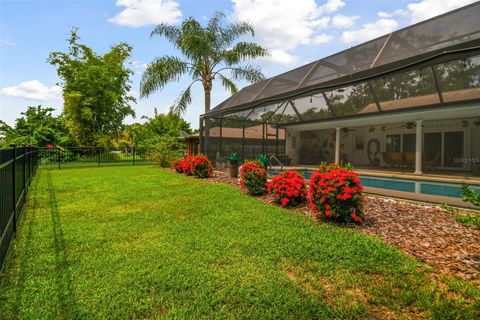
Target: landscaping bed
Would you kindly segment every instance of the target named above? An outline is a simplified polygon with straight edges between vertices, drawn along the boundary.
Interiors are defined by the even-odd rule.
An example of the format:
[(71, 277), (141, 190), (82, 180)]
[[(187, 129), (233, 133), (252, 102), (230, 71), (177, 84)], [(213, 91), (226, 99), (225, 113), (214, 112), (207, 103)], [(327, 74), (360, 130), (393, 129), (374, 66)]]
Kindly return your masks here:
[[(472, 226), (467, 226), (455, 221), (455, 214), (437, 206), (433, 205), (413, 203), (401, 200), (383, 198), (367, 195), (365, 205), (365, 222), (361, 225), (348, 224), (348, 226), (359, 230), (365, 233), (378, 236), (388, 243), (402, 249), (405, 252), (433, 266), (436, 272), (443, 274), (452, 274), (462, 279), (468, 280), (480, 284), (480, 229)], [(229, 174), (221, 171), (215, 171), (212, 182), (221, 182), (240, 187), (238, 179), (230, 178)], [(313, 215), (310, 208), (307, 203), (297, 208), (291, 209), (300, 211), (309, 216)], [(267, 195), (259, 197), (262, 201), (275, 205), (273, 199)]]

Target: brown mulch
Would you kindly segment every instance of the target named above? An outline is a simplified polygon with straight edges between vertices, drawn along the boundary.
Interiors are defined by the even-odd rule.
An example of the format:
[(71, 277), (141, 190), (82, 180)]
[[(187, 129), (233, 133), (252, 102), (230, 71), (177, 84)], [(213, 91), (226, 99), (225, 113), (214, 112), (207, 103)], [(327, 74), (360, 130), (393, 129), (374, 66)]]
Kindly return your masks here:
[[(452, 274), (460, 278), (480, 284), (480, 229), (463, 225), (455, 221), (454, 214), (436, 206), (371, 196), (367, 196), (367, 201), (365, 205), (365, 220), (362, 225), (353, 227), (362, 232), (380, 237), (386, 242), (401, 249), (408, 254), (428, 263), (433, 266), (437, 273), (446, 274)], [(230, 178), (229, 173), (215, 171), (214, 177), (210, 181), (220, 183), (227, 183), (239, 187), (238, 179)], [(308, 204), (295, 209), (309, 216), (313, 216)], [(267, 203), (274, 205), (273, 200), (268, 195), (258, 198)]]

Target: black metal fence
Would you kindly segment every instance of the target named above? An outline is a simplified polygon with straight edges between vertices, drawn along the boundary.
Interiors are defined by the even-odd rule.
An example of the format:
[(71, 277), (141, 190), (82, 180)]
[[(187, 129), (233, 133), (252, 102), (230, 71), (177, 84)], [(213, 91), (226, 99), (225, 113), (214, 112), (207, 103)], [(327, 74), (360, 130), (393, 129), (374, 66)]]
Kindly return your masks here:
[(18, 222), (25, 208), (26, 200), (32, 178), (37, 168), (38, 160), (38, 148), (29, 146), (22, 146), (18, 147), (13, 145), (9, 148), (0, 149), (0, 240), (0, 271), (3, 267), (3, 264), (12, 240), (15, 235)]
[(43, 168), (55, 168), (84, 167), (120, 165), (133, 165), (150, 164), (153, 162), (148, 159), (148, 148), (140, 147), (111, 148), (99, 147), (53, 147), (51, 148), (39, 148), (39, 165)]

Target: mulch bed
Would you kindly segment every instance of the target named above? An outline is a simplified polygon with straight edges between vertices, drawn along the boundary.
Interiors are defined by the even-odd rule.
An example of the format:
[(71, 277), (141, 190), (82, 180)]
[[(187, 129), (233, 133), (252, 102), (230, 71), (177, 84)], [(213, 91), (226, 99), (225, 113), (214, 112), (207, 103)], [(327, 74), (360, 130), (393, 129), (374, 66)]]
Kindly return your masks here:
[[(455, 221), (454, 214), (434, 205), (419, 204), (400, 200), (368, 196), (365, 206), (365, 222), (360, 226), (349, 226), (367, 234), (378, 236), (386, 242), (401, 249), (408, 254), (430, 264), (439, 274), (452, 274), (460, 278), (480, 284), (480, 229), (463, 225)], [(215, 183), (226, 183), (240, 187), (238, 179), (230, 178), (229, 173), (215, 171), (214, 177), (208, 180)], [(291, 210), (299, 211), (311, 217), (312, 212), (307, 204)], [(270, 196), (266, 195), (258, 198), (269, 204), (276, 205)]]

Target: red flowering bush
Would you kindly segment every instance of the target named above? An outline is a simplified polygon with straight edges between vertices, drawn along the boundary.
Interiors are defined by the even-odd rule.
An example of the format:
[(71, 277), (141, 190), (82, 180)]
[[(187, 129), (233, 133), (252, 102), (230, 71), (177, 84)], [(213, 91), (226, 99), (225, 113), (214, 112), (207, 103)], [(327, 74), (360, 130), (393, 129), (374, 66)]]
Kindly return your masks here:
[(183, 173), (187, 175), (191, 175), (195, 174), (193, 172), (195, 161), (196, 156), (186, 156), (182, 161), (182, 163)]
[(185, 158), (181, 159), (179, 159), (175, 160), (174, 165), (174, 167), (177, 173), (184, 173), (184, 168)]
[(193, 175), (200, 178), (207, 178), (213, 176), (213, 167), (207, 157), (203, 155), (198, 155), (196, 156), (188, 156), (182, 159), (175, 162), (175, 170), (179, 173), (183, 173), (187, 175)]
[(209, 160), (206, 156), (202, 155), (198, 155), (193, 157), (191, 164), (190, 162), (191, 171), (193, 175), (199, 178), (207, 178), (212, 177), (213, 173), (213, 168), (210, 161)]
[(264, 167), (257, 161), (248, 161), (243, 164), (240, 174), (240, 183), (243, 188), (247, 190), (250, 195), (259, 195), (264, 194), (266, 190), (267, 178), (267, 173)]
[(268, 192), (274, 196), (276, 202), (284, 206), (294, 206), (302, 203), (307, 199), (306, 185), (305, 181), (302, 175), (295, 171), (286, 170), (282, 173), (272, 178), (272, 181), (268, 185)]
[(311, 209), (316, 212), (321, 216), (330, 219), (340, 221), (362, 223), (364, 218), (363, 211), (363, 188), (358, 177), (357, 173), (350, 168), (345, 168), (332, 164), (330, 165), (322, 164), (319, 170), (315, 171), (310, 178), (309, 200)]

